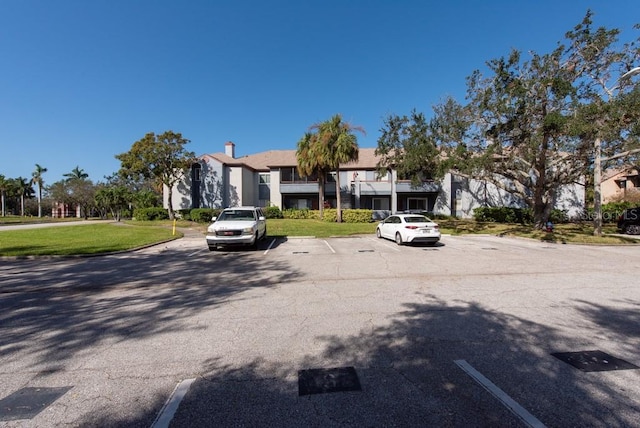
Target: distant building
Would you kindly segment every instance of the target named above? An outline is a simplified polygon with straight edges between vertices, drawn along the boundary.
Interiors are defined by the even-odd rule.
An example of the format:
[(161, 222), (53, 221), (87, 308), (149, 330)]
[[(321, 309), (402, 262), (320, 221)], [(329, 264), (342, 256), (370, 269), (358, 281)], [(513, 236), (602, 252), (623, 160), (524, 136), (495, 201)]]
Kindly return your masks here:
[[(316, 177), (301, 177), (297, 172), (296, 150), (273, 150), (236, 158), (234, 142), (226, 142), (224, 153), (215, 153), (201, 156), (181, 182), (174, 186), (172, 204), (174, 209), (205, 208), (220, 208), (239, 205), (276, 206), (281, 209), (298, 208), (318, 209), (318, 183)], [(393, 212), (409, 210), (420, 210), (464, 218), (473, 217), (473, 209), (484, 206), (504, 206), (523, 207), (524, 203), (511, 194), (486, 181), (464, 178), (450, 172), (440, 181), (425, 181), (416, 186), (407, 180), (399, 180), (395, 169), (389, 169), (383, 176), (378, 176), (376, 169), (378, 159), (373, 148), (359, 148), (359, 161), (341, 166), (340, 177), (341, 190), (336, 189), (335, 171), (326, 177), (325, 198), (327, 205), (336, 208), (337, 197), (341, 198), (342, 209), (356, 208), (373, 209), (376, 217), (383, 217)], [(584, 185), (563, 186), (556, 202), (556, 208), (567, 210), (570, 216), (577, 216), (584, 210)], [(163, 204), (168, 208), (168, 192), (165, 186)]]

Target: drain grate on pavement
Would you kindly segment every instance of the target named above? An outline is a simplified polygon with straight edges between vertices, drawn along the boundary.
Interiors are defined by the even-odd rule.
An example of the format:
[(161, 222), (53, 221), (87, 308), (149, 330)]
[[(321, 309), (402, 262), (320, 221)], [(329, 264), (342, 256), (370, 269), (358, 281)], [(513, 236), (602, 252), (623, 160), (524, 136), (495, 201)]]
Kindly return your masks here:
[(484, 247), (480, 249), (484, 250), (498, 250), (498, 248), (492, 247)]
[(306, 251), (293, 251), (293, 254), (307, 254), (310, 252)]
[(298, 372), (298, 376), (299, 396), (315, 394), (351, 391), (361, 391), (361, 386), (356, 371), (354, 367), (341, 367), (343, 368), (314, 369), (302, 370)]
[(24, 419), (31, 419), (58, 399), (73, 387), (41, 388), (27, 387), (21, 389), (6, 397), (0, 400), (0, 421), (10, 421)]
[(595, 372), (621, 370), (638, 369), (640, 368), (626, 361), (619, 359), (599, 350), (591, 351), (569, 352), (559, 353), (551, 353), (551, 355), (580, 370), (586, 372)]
[(363, 250), (356, 250), (360, 253), (371, 253), (375, 251), (371, 249), (365, 249)]

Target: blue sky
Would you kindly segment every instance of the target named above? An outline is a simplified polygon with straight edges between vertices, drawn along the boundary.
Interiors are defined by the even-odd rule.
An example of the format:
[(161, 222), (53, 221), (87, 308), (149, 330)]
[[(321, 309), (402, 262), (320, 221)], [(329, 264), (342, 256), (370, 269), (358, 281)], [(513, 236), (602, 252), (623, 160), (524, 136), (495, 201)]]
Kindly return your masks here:
[(632, 25), (640, 20), (640, 3), (636, 0), (581, 1), (515, 0), (484, 1), (356, 0), (201, 0), (179, 1), (153, 0), (0, 0), (0, 125), (2, 142), (0, 173), (8, 177), (30, 177), (36, 163), (46, 167), (45, 184), (51, 184), (79, 165), (95, 182), (120, 169), (115, 155), (126, 151), (148, 132), (175, 131), (192, 141), (186, 147), (198, 155), (223, 151), (226, 140), (235, 142), (237, 157), (273, 149), (293, 149), (308, 127), (339, 112), (350, 123), (364, 127), (368, 134), (358, 137), (359, 147), (376, 147), (385, 116), (407, 114), (414, 108), (429, 115), (432, 106), (450, 95), (462, 101), (466, 90), (465, 78), (489, 60), (508, 54), (511, 48), (549, 53), (570, 29), (580, 22), (589, 8), (595, 12), (595, 25), (621, 29), (623, 41), (638, 37)]

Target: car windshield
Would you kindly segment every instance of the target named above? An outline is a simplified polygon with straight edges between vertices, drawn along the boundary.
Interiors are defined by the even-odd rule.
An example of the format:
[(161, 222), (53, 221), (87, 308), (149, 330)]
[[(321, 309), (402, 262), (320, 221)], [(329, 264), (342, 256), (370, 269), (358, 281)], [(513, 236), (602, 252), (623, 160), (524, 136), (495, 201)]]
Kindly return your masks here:
[(425, 223), (430, 221), (429, 219), (423, 216), (409, 216), (405, 217), (405, 222), (408, 223)]
[(226, 210), (221, 213), (217, 220), (220, 221), (251, 221), (255, 220), (254, 211), (250, 210)]

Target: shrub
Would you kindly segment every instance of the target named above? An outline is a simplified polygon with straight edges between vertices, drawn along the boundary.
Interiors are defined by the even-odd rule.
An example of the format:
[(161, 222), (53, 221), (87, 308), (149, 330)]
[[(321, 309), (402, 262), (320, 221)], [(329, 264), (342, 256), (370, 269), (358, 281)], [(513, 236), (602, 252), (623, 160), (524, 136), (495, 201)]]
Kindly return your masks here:
[(169, 215), (167, 210), (163, 208), (159, 207), (151, 207), (149, 208), (139, 208), (135, 209), (133, 215), (134, 219), (139, 221), (143, 221), (164, 220), (169, 219)]
[(220, 210), (209, 208), (195, 208), (190, 211), (190, 219), (195, 222), (202, 223), (206, 223), (210, 222), (213, 216), (217, 216), (219, 214)]
[(191, 209), (181, 209), (177, 211), (176, 212), (176, 217), (180, 219), (187, 220), (187, 221), (191, 220), (191, 214), (190, 216)]
[(287, 209), (282, 212), (283, 218), (288, 219), (319, 219), (319, 211), (312, 210), (306, 209)]
[(342, 218), (343, 222), (350, 223), (365, 223), (373, 221), (373, 210), (367, 209), (346, 209), (342, 211)]
[(267, 219), (282, 218), (283, 218), (283, 214), (278, 206), (271, 206), (269, 207), (265, 207), (263, 210)]

